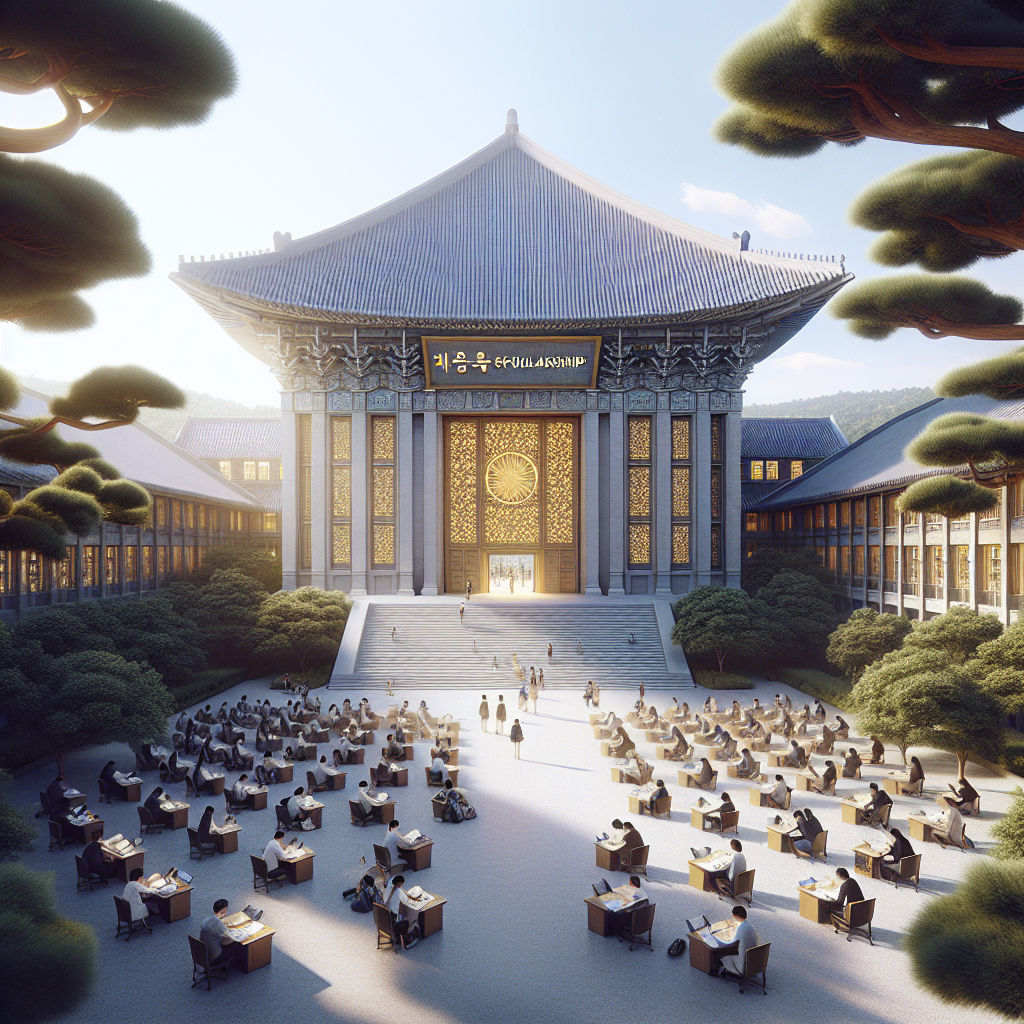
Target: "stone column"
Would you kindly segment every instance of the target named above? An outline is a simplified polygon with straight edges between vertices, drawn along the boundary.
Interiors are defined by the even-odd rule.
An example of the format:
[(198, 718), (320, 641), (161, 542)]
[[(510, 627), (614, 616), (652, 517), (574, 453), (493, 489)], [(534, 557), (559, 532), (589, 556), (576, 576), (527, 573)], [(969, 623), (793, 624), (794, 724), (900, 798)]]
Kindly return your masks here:
[[(585, 548), (586, 570), (585, 593), (589, 595), (602, 595), (599, 579), (600, 541), (599, 498), (600, 492), (599, 453), (599, 413), (596, 407), (587, 409), (583, 421), (584, 438), (583, 478), (581, 485), (585, 515)], [(590, 394), (589, 398), (596, 399), (596, 394)]]
[[(369, 511), (367, 494), (368, 480), (368, 459), (367, 416), (364, 408), (352, 411), (351, 434), (352, 451), (351, 466), (351, 499), (352, 505), (351, 546), (352, 581), (350, 595), (359, 597), (367, 595), (367, 580), (368, 537), (367, 522)], [(357, 393), (353, 398), (365, 400), (363, 395)]]
[[(282, 396), (288, 407), (282, 409), (282, 508), (281, 513), (282, 535), (281, 551), (282, 565), (282, 584), (284, 591), (296, 590), (298, 572), (299, 526), (297, 457), (298, 453), (297, 428), (295, 414), (291, 409), (292, 394), (286, 394)], [(154, 530), (154, 544), (159, 542)]]
[(399, 394), (399, 401), (408, 400), (409, 406), (402, 406), (397, 415), (397, 505), (398, 581), (398, 595), (413, 597), (413, 430), (411, 394)]
[(625, 595), (624, 585), (626, 532), (625, 507), (626, 475), (625, 466), (625, 424), (622, 395), (612, 395), (613, 407), (610, 414), (609, 459), (609, 475), (608, 486), (610, 511), (609, 596)]
[(331, 529), (332, 510), (329, 504), (330, 494), (327, 478), (328, 455), (330, 450), (329, 425), (326, 409), (316, 407), (311, 413), (311, 471), (310, 488), (311, 510), (311, 585), (326, 591), (328, 584), (329, 553), (330, 549), (328, 534)]
[(738, 410), (727, 412), (725, 417), (723, 502), (722, 541), (726, 587), (739, 588), (742, 561), (741, 528), (742, 511), (741, 504), (741, 431), (742, 413)]
[(423, 541), (424, 570), (422, 596), (437, 596), (439, 591), (438, 584), (439, 547), (440, 543), (439, 530), (439, 496), (442, 492), (439, 486), (440, 472), (440, 446), (439, 429), (441, 425), (434, 405), (435, 393), (427, 394), (431, 407), (425, 409), (423, 415), (423, 514), (424, 518)]
[[(658, 394), (659, 408), (654, 418), (653, 478), (654, 476), (652, 519), (654, 542), (655, 595), (671, 597), (672, 524), (671, 449), (671, 415), (667, 407), (668, 393)], [(666, 403), (666, 408), (660, 408), (662, 401)]]
[(696, 586), (711, 585), (711, 420), (707, 406), (708, 398), (707, 394), (698, 394), (698, 410), (694, 413), (692, 421), (692, 493), (691, 540)]
[(969, 569), (969, 607), (976, 612), (978, 608), (978, 593), (980, 585), (979, 558), (980, 554), (979, 547), (979, 515), (971, 512), (970, 518), (968, 563)]
[(1010, 587), (1010, 557), (1011, 521), (1010, 492), (1008, 487), (1004, 485), (1001, 489), (1000, 522), (1000, 616), (1004, 626), (1010, 626), (1010, 611), (1009, 607)]

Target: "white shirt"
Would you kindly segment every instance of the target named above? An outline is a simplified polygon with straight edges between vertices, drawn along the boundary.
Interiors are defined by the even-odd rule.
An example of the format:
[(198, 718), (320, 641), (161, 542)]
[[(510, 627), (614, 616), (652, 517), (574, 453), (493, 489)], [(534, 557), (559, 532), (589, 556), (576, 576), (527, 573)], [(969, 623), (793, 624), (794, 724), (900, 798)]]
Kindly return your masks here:
[(148, 911), (142, 898), (143, 894), (153, 894), (156, 890), (138, 881), (129, 881), (124, 887), (123, 898), (131, 905), (131, 917), (133, 922), (143, 920), (147, 917)]
[(432, 772), (440, 772), (444, 778), (445, 772), (445, 766), (444, 762), (440, 756), (438, 756), (433, 759), (431, 766)]
[(737, 876), (747, 870), (745, 856), (742, 852), (734, 852), (729, 867), (727, 875), (729, 881), (734, 882)]
[(245, 783), (241, 781), (236, 781), (232, 788), (232, 791), (235, 799), (240, 801), (247, 799), (248, 791)]
[(298, 798), (294, 795), (288, 799), (287, 808), (289, 814), (293, 820), (299, 818), (300, 814), (304, 809), (300, 803)]
[(784, 779), (775, 786), (770, 795), (775, 802), (780, 805), (784, 805), (787, 793), (787, 787)]
[(388, 830), (382, 845), (389, 851), (393, 863), (402, 860), (401, 852), (403, 848), (408, 848), (408, 844), (403, 845), (404, 838), (395, 830)]
[(326, 781), (327, 773), (325, 766), (318, 762), (313, 770), (314, 777), (318, 785), (322, 784)]
[(267, 845), (263, 852), (263, 858), (267, 864), (268, 870), (272, 871), (278, 868), (280, 859), (285, 858), (285, 849), (277, 839), (272, 839)]
[(743, 920), (737, 928), (735, 935), (735, 939), (738, 943), (737, 959), (741, 968), (744, 964), (744, 960), (747, 950), (759, 944), (759, 940), (756, 932), (749, 920)]

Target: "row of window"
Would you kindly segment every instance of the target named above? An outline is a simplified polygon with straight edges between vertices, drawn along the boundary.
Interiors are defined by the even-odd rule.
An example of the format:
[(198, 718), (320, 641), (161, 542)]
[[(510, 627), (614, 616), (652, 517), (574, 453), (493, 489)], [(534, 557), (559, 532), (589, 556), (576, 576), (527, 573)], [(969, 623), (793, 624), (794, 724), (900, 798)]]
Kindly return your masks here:
[(218, 466), (220, 473), (228, 480), (239, 480), (251, 482), (277, 480), (283, 479), (283, 463), (277, 460), (270, 461), (248, 460), (220, 460)]
[[(805, 462), (801, 460), (747, 460), (745, 464), (746, 472), (746, 479), (753, 481), (775, 481), (794, 478), (803, 475)], [(788, 476), (784, 474), (788, 466)]]
[(213, 508), (197, 503), (159, 497), (154, 500), (154, 516), (157, 529), (179, 532), (183, 529), (204, 531), (241, 533), (246, 531), (261, 532), (277, 532), (279, 528), (279, 515), (275, 512), (251, 512)]

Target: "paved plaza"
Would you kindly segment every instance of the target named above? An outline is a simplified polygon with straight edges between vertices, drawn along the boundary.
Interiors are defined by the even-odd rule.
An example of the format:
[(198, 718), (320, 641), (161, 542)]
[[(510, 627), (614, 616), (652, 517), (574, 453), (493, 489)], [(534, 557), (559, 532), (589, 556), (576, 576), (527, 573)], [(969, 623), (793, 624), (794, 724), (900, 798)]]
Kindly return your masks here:
[[(316, 854), (313, 882), (254, 895), (248, 853), (259, 853), (274, 831), (273, 805), (290, 787), (271, 787), (271, 808), (238, 815), (243, 829), (238, 853), (189, 862), (185, 830), (146, 837), (146, 874), (176, 866), (194, 872), (191, 919), (170, 925), (155, 922), (153, 933), (115, 941), (114, 888), (75, 892), (74, 846), (48, 854), (44, 838), (23, 861), (31, 868), (55, 871), (58, 911), (94, 925), (99, 937), (100, 976), (91, 997), (62, 1024), (134, 1020), (177, 1023), (184, 1019), (391, 1024), (398, 1018), (428, 1024), (506, 1020), (558, 1024), (620, 1016), (642, 1022), (727, 1018), (743, 1022), (971, 1022), (1000, 1019), (990, 1013), (953, 1011), (916, 988), (899, 941), (911, 917), (935, 895), (949, 893), (991, 846), (990, 825), (1006, 809), (1015, 780), (971, 766), (970, 776), (981, 795), (983, 816), (967, 823), (978, 850), (967, 853), (914, 843), (923, 856), (921, 893), (860, 878), (866, 898), (877, 898), (873, 948), (860, 938), (852, 942), (798, 916), (797, 881), (853, 865), (852, 846), (873, 834), (867, 829), (841, 823), (839, 799), (801, 793), (794, 806), (811, 806), (829, 832), (827, 867), (767, 850), (767, 810), (749, 806), (746, 782), (719, 781), (735, 798), (748, 866), (757, 870), (751, 919), (762, 941), (771, 942), (767, 997), (706, 975), (665, 954), (670, 941), (685, 933), (685, 919), (704, 914), (713, 921), (727, 917), (729, 905), (686, 884), (691, 845), (725, 849), (728, 841), (691, 829), (688, 809), (695, 795), (676, 786), (676, 766), (658, 762), (674, 802), (671, 820), (633, 819), (651, 849), (648, 892), (657, 905), (652, 954), (588, 932), (583, 900), (602, 873), (595, 868), (593, 840), (616, 817), (627, 818), (628, 786), (613, 784), (579, 691), (545, 689), (536, 714), (519, 715), (524, 728), (523, 759), (516, 762), (508, 738), (480, 734), (476, 691), (399, 691), (396, 698), (462, 719), (459, 785), (468, 790), (479, 817), (456, 825), (433, 822), (423, 772), (429, 744), (418, 741), (409, 787), (392, 790), (403, 831), (415, 827), (434, 838), (433, 866), (408, 881), (447, 898), (443, 930), (404, 953), (377, 952), (372, 916), (352, 913), (342, 896), (385, 828), (349, 825), (347, 799), (370, 765), (350, 768), (345, 792), (325, 793), (324, 828), (302, 836)], [(191, 990), (188, 940), (219, 897), (229, 898), (232, 912), (253, 902), (276, 931), (270, 967)], [(99, 805), (95, 779), (106, 760), (115, 756), (121, 769), (131, 764), (127, 748), (110, 746), (77, 752), (68, 760), (68, 780), (85, 791), (111, 834), (139, 835), (134, 804)], [(937, 793), (952, 780), (956, 762), (946, 754), (918, 749), (927, 777), (926, 792)], [(17, 778), (11, 795), (25, 805), (54, 777), (50, 764)], [(701, 703), (706, 691), (651, 689), (646, 698), (661, 712), (671, 698)], [(637, 696), (632, 691), (604, 689), (601, 707), (625, 714)], [(271, 694), (266, 681), (246, 683), (215, 700), (261, 699)], [(838, 794), (863, 791), (889, 769), (866, 767), (863, 782), (839, 780)], [(891, 822), (905, 828), (907, 814), (923, 802), (897, 796)], [(769, 702), (780, 685), (763, 682), (738, 696)], [(366, 695), (380, 712), (389, 700), (383, 693), (351, 691), (353, 702)], [(503, 691), (511, 720), (515, 717), (516, 688), (507, 683)], [(641, 754), (653, 758), (653, 747), (632, 727)], [(193, 827), (207, 801), (192, 799)], [(325, 705), (347, 694), (320, 690)], [(367, 762), (375, 762), (379, 742), (367, 750)], [(150, 771), (142, 793), (159, 783)], [(487, 692), (493, 714), (499, 691)], [(223, 800), (211, 800), (222, 820)], [(798, 707), (806, 698), (789, 690)]]

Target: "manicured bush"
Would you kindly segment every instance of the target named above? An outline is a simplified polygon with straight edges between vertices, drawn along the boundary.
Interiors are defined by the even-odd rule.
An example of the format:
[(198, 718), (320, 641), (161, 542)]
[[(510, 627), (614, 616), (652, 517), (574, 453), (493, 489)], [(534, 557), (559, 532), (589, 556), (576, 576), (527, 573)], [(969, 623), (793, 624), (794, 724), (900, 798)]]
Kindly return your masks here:
[(19, 853), (30, 850), (38, 832), (27, 813), (12, 805), (8, 800), (7, 791), (11, 778), (10, 772), (0, 768), (0, 861), (15, 859)]
[(186, 682), (169, 687), (175, 713), (202, 702), (228, 689), (245, 681), (251, 675), (244, 670), (236, 668), (205, 669), (196, 673)]
[(1018, 785), (1011, 794), (1012, 802), (1006, 814), (992, 826), (992, 833), (999, 841), (993, 853), (995, 857), (1004, 860), (1021, 860), (1021, 867), (1024, 871), (1024, 791)]
[(722, 690), (739, 690), (754, 689), (754, 684), (750, 679), (737, 673), (721, 672), (709, 669), (698, 669), (692, 672), (696, 684), (707, 689)]

